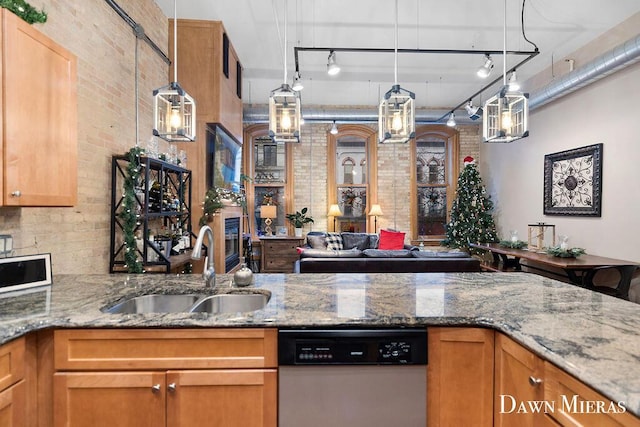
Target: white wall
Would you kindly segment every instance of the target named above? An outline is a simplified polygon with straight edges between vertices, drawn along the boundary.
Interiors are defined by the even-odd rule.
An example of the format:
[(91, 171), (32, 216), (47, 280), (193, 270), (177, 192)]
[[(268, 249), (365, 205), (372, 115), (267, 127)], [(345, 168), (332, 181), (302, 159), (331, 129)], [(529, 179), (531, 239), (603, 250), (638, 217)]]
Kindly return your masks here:
[[(495, 216), (500, 238), (506, 238), (510, 229), (517, 229), (521, 239), (526, 240), (528, 224), (541, 221), (556, 225), (556, 233), (569, 235), (569, 246), (582, 247), (591, 254), (640, 262), (640, 97), (640, 63), (627, 68), (531, 112), (530, 117), (530, 137), (508, 144), (481, 144), (480, 168), (483, 180), (495, 204)], [(544, 155), (603, 142), (602, 216), (587, 218), (571, 216), (544, 216), (543, 208)]]

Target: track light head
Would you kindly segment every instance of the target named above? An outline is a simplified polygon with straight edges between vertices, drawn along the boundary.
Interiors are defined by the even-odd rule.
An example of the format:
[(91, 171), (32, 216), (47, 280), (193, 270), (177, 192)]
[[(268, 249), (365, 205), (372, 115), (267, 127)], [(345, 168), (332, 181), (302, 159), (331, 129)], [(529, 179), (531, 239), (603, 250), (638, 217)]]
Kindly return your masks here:
[(473, 106), (471, 99), (465, 107), (465, 109), (468, 114), (470, 119), (475, 121), (476, 120), (482, 117), (483, 113), (483, 111), (482, 107), (478, 106)]
[(304, 87), (302, 83), (301, 77), (299, 71), (296, 71), (294, 77), (292, 88), (295, 91), (301, 91)]
[(333, 124), (330, 130), (330, 132), (333, 136), (334, 135), (338, 134), (338, 129), (334, 120), (333, 123)]
[(490, 74), (494, 66), (493, 60), (489, 54), (485, 54), (485, 62), (477, 71), (477, 75), (482, 78), (487, 78)]
[(449, 118), (446, 123), (448, 127), (454, 127), (456, 126), (455, 115), (453, 111), (450, 114)]
[(518, 81), (517, 80), (516, 71), (514, 70), (511, 74), (511, 75), (508, 82), (508, 91), (513, 92), (519, 91), (520, 89), (520, 85)]
[(330, 75), (336, 75), (340, 72), (340, 68), (336, 61), (336, 55), (335, 51), (331, 50), (329, 55), (328, 58), (327, 69), (327, 73)]

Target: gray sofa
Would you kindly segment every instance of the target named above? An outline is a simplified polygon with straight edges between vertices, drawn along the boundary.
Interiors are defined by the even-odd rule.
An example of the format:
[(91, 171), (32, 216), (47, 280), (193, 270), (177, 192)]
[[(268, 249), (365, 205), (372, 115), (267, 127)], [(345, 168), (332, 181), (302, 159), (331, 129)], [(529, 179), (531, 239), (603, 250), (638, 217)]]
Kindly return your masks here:
[(338, 233), (328, 233), (314, 232), (307, 235), (306, 245), (300, 249), (300, 257), (296, 264), (295, 271), (301, 273), (408, 273), (431, 272), (480, 272), (480, 261), (464, 252), (458, 251), (443, 252), (439, 251), (422, 251), (417, 246), (405, 245), (403, 249), (391, 250), (382, 250), (378, 248), (379, 236), (375, 234), (359, 233), (339, 233), (342, 243), (342, 249), (332, 249), (331, 243), (336, 240)]

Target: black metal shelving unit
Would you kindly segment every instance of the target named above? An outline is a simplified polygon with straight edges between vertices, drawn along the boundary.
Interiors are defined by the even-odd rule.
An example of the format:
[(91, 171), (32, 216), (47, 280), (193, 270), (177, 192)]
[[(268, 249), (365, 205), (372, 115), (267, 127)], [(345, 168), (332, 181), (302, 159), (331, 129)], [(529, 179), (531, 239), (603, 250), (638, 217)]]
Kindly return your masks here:
[[(136, 212), (139, 216), (135, 232), (141, 236), (141, 241), (138, 246), (138, 257), (142, 259), (145, 271), (150, 272), (168, 273), (176, 270), (190, 262), (194, 236), (191, 224), (191, 197), (192, 175), (191, 171), (169, 162), (147, 157), (140, 157), (141, 170), (139, 183), (136, 187)], [(124, 259), (125, 246), (123, 226), (119, 214), (123, 207), (124, 193), (123, 188), (129, 162), (128, 156), (112, 156), (110, 260), (110, 273), (127, 272)], [(188, 247), (182, 253), (167, 255), (163, 247), (150, 239), (151, 232), (162, 230), (180, 230), (189, 237)]]

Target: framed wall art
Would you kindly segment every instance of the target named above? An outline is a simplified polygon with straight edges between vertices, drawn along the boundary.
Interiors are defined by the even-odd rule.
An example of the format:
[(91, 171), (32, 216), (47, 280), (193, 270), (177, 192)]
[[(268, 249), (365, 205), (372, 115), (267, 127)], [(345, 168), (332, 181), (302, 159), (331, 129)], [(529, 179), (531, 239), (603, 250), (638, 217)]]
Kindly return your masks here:
[(236, 193), (240, 193), (240, 181), (242, 157), (242, 144), (225, 129), (221, 124), (215, 123), (208, 123), (205, 129), (206, 141), (206, 176), (207, 188), (226, 188)]
[(544, 161), (544, 215), (551, 215), (590, 216), (601, 217), (602, 185), (602, 167), (603, 143), (583, 147), (546, 155)]

